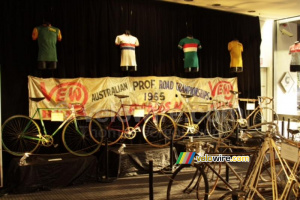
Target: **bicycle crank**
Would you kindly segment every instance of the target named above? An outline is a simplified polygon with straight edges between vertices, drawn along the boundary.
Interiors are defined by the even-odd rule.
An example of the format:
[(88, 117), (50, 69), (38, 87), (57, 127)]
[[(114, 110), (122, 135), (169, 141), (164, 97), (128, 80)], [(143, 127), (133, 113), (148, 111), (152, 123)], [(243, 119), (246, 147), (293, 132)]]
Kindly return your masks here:
[(141, 132), (140, 127), (135, 128), (133, 127), (127, 127), (124, 133), (124, 137), (128, 139), (133, 139), (136, 135), (137, 132)]
[(247, 120), (245, 119), (239, 119), (237, 120), (240, 126), (242, 127), (246, 127), (248, 124)]
[(199, 131), (199, 126), (197, 124), (193, 124), (193, 125), (188, 127), (188, 132), (192, 134), (198, 133)]
[(43, 135), (42, 138), (41, 142), (42, 140), (42, 145), (46, 147), (51, 147), (49, 146), (53, 145), (54, 140), (52, 136), (50, 135)]

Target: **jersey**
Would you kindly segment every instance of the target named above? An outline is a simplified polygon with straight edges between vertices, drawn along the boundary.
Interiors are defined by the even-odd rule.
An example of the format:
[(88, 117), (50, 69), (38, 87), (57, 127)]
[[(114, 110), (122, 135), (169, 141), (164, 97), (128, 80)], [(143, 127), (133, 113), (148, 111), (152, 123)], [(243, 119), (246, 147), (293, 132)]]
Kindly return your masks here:
[(32, 35), (32, 39), (38, 41), (38, 49), (39, 47), (38, 56), (38, 61), (53, 61), (57, 62), (57, 58), (56, 45), (57, 41), (61, 41), (62, 37), (60, 29), (57, 28), (50, 25), (51, 26), (43, 26), (35, 27), (33, 30)]
[(291, 56), (291, 60), (290, 65), (300, 65), (300, 42), (298, 42), (294, 44), (289, 47), (289, 53)]
[(231, 60), (230, 65), (230, 67), (243, 67), (242, 54), (243, 50), (243, 46), (239, 41), (235, 40), (234, 40), (228, 43), (228, 50), (230, 53)]
[(198, 49), (201, 49), (202, 47), (199, 40), (191, 37), (187, 37), (182, 39), (181, 39), (178, 45), (178, 48), (183, 50), (184, 54), (184, 68), (199, 68), (198, 54), (197, 53)]
[(120, 45), (121, 53), (121, 61), (120, 65), (121, 67), (132, 66), (137, 66), (136, 60), (135, 49), (136, 46), (139, 46), (139, 42), (137, 38), (131, 35), (128, 35), (124, 34), (116, 37), (115, 43), (116, 45)]

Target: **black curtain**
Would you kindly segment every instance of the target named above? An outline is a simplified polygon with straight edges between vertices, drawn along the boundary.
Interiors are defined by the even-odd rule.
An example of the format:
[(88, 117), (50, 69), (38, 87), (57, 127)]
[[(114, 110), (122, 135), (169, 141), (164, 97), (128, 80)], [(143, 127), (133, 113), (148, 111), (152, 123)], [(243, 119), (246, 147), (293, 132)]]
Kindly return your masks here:
[[(28, 99), (27, 76), (31, 75), (40, 77), (49, 76), (60, 78), (89, 77), (101, 77), (110, 76), (114, 77), (131, 76), (175, 76), (191, 78), (201, 77), (205, 78), (216, 77), (238, 77), (238, 85), (243, 97), (249, 97), (254, 98), (260, 94), (260, 69), (259, 62), (261, 37), (260, 33), (259, 18), (255, 17), (218, 11), (196, 7), (149, 0), (38, 0), (1, 0), (1, 13), (0, 63), (2, 66), (2, 116), (3, 120), (14, 114), (28, 114)], [(61, 29), (63, 37), (62, 41), (57, 44), (58, 58), (58, 68), (53, 72), (41, 72), (36, 69), (37, 49), (37, 42), (31, 40), (31, 34), (34, 27), (42, 24), (44, 18), (49, 20), (52, 25)], [(138, 72), (121, 72), (120, 67), (120, 49), (114, 44), (116, 36), (124, 33), (125, 29), (129, 29), (133, 35), (139, 39), (140, 45), (136, 50)], [(203, 47), (199, 52), (200, 66), (200, 71), (196, 73), (184, 73), (183, 66), (183, 52), (177, 48), (178, 42), (187, 35), (187, 29), (192, 30), (194, 37), (200, 40)], [(243, 58), (244, 64), (244, 72), (239, 74), (233, 74), (229, 72), (230, 57), (227, 48), (228, 42), (237, 37), (244, 46)]]

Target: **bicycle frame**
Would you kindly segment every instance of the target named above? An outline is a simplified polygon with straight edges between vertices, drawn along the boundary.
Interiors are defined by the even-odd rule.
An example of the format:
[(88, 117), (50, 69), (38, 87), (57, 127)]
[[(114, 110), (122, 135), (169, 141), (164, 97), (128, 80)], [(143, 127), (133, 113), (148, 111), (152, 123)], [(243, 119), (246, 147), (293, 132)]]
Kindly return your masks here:
[[(296, 182), (299, 187), (299, 183), (296, 178), (297, 170), (300, 164), (300, 160), (293, 164), (293, 167), (289, 166), (286, 160), (280, 156), (280, 151), (278, 147), (272, 137), (271, 132), (267, 134), (265, 139), (262, 144), (261, 148), (255, 150), (254, 153), (245, 152), (246, 154), (254, 155), (255, 159), (253, 157), (246, 172), (245, 178), (243, 178), (236, 173), (232, 166), (228, 162), (224, 161), (224, 162), (238, 179), (241, 185), (240, 189), (247, 193), (246, 199), (253, 199), (255, 194), (261, 198), (261, 199), (265, 199), (261, 193), (257, 188), (260, 174), (261, 174), (264, 163), (264, 159), (266, 154), (270, 154), (270, 175), (272, 187), (272, 191), (273, 199), (278, 199), (282, 200), (284, 199), (288, 199), (288, 195), (290, 191), (292, 184)], [(279, 160), (285, 176), (288, 180), (286, 184), (283, 189), (284, 189), (280, 195), (278, 189), (276, 180), (278, 175), (276, 174), (275, 165), (275, 156), (276, 154)], [(232, 191), (234, 190), (227, 180), (225, 180), (209, 163), (205, 162), (202, 164), (206, 166)], [(276, 132), (278, 128), (276, 124), (272, 123), (263, 123), (269, 125), (276, 126)], [(232, 148), (234, 147), (228, 146), (217, 146), (220, 148)], [(241, 149), (245, 149), (250, 147), (235, 147)], [(255, 128), (255, 126), (259, 126), (259, 124), (248, 128)], [(241, 155), (236, 153), (233, 155)], [(209, 155), (215, 155), (210, 153), (209, 153)], [(221, 154), (226, 156), (227, 154)], [(245, 153), (241, 153), (244, 155)]]
[[(72, 105), (71, 109), (67, 108), (37, 108), (33, 115), (32, 114), (31, 120), (34, 120), (35, 116), (38, 115), (40, 121), (43, 128), (42, 136), (43, 135), (48, 135), (46, 129), (43, 118), (41, 112), (41, 111), (45, 110), (46, 111), (51, 111), (55, 110), (66, 111), (71, 110), (71, 113), (60, 125), (51, 135), (52, 137), (56, 135), (57, 133), (69, 120), (74, 119), (75, 123), (76, 130), (81, 136), (82, 134), (79, 130), (76, 119), (76, 113), (73, 106)], [(44, 138), (37, 138), (28, 136), (24, 136), (24, 138), (26, 138), (34, 140), (41, 140)], [(23, 132), (26, 132), (28, 127), (29, 127), (31, 122), (29, 122)]]
[[(116, 113), (112, 121), (108, 126), (107, 128), (110, 130), (112, 130), (117, 131), (122, 133), (122, 135), (127, 132), (128, 132), (127, 128), (130, 127), (125, 110), (125, 107), (128, 106), (133, 106), (129, 104), (123, 104), (121, 100), (120, 98), (120, 100), (121, 104), (119, 108), (116, 112)], [(118, 114), (121, 118), (123, 116), (119, 115), (120, 111), (122, 112), (123, 110), (126, 126), (124, 130), (123, 130), (111, 128), (111, 126), (114, 122)], [(140, 129), (138, 128), (143, 121), (151, 115), (153, 115), (153, 121), (155, 122), (154, 112), (152, 106), (145, 106), (150, 108), (151, 108), (150, 112), (147, 113), (149, 114), (143, 115), (145, 116), (141, 119), (139, 121), (133, 128), (140, 131)], [(143, 106), (145, 105), (134, 105), (137, 106)]]
[[(199, 126), (206, 118), (208, 118), (211, 113), (217, 110), (215, 105), (213, 108), (215, 109), (206, 111), (205, 115), (196, 123), (194, 123), (193, 117), (190, 106), (188, 102), (188, 100), (186, 100), (186, 103), (184, 107), (182, 108), (180, 113), (177, 119), (180, 119), (183, 114), (184, 113), (188, 113), (189, 118), (191, 123), (190, 125), (186, 125), (178, 124), (178, 121), (174, 121), (177, 123), (177, 126), (183, 127), (187, 129), (188, 131), (188, 133), (193, 133), (195, 128), (195, 126)], [(213, 106), (215, 102), (218, 102), (213, 100), (212, 102), (198, 102), (194, 104), (204, 105), (207, 105), (212, 104)], [(185, 112), (185, 107), (188, 110), (186, 111)]]
[[(257, 99), (256, 99), (238, 98), (238, 93), (234, 93), (235, 99), (235, 105), (236, 103), (238, 104), (237, 111), (238, 109), (239, 118), (237, 120), (240, 125), (240, 126), (244, 127), (249, 126), (249, 120), (253, 114), (254, 115), (258, 110), (262, 109), (262, 108), (261, 104), (265, 101), (267, 101), (266, 104), (268, 104), (272, 102), (272, 99), (267, 97), (260, 97), (259, 95)], [(258, 101), (258, 104), (253, 111), (244, 118), (240, 108), (239, 101), (250, 102), (254, 102)]]

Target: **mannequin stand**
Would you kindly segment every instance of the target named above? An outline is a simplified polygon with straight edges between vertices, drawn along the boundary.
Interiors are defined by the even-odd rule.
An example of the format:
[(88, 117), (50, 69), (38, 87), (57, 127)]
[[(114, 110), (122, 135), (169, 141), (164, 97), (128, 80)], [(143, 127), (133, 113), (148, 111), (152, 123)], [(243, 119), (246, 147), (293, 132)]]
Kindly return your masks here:
[(230, 67), (230, 72), (233, 72), (238, 73), (243, 72), (243, 67)]
[(290, 65), (290, 71), (292, 72), (296, 72), (300, 71), (300, 65)]
[(137, 66), (123, 66), (121, 67), (122, 71), (137, 71)]
[(185, 72), (199, 72), (199, 68), (197, 67), (188, 67), (190, 68), (185, 68)]

